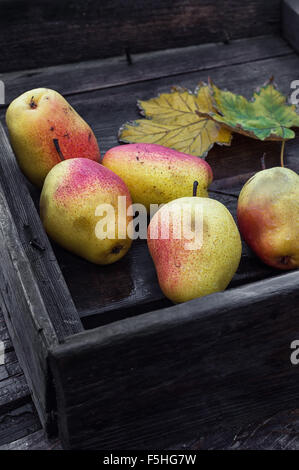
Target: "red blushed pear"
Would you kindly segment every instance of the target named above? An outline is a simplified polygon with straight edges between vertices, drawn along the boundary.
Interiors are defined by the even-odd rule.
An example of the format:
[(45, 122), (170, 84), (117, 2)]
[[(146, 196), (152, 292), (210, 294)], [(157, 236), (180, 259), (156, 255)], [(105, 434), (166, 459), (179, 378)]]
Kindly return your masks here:
[(165, 296), (176, 303), (184, 302), (199, 297), (224, 290), (230, 282), (238, 267), (240, 260), (242, 247), (239, 232), (232, 216), (225, 206), (216, 200), (200, 197), (183, 197), (170, 202), (157, 211), (152, 218), (148, 228), (148, 245), (157, 273), (159, 284)]
[(255, 175), (244, 185), (239, 197), (237, 214), (240, 231), (244, 239), (251, 248), (260, 258), (264, 262), (272, 267), (284, 270), (295, 269), (299, 267), (299, 177), (293, 170), (281, 167), (262, 170)]
[(93, 132), (89, 126), (59, 93), (50, 89), (40, 88), (26, 92), (14, 100), (7, 109), (6, 121), (12, 146), (20, 167), (23, 172), (32, 183), (41, 188), (48, 172), (59, 162), (66, 159), (81, 157), (100, 162), (100, 151)]
[(130, 248), (132, 241), (130, 230), (132, 217), (128, 215), (128, 208), (132, 203), (130, 194), (125, 184), (116, 174), (94, 161), (83, 158), (64, 160), (58, 164), (50, 171), (45, 180), (40, 199), (40, 213), (42, 222), (48, 235), (57, 243), (66, 249), (96, 264), (111, 264), (124, 256)]

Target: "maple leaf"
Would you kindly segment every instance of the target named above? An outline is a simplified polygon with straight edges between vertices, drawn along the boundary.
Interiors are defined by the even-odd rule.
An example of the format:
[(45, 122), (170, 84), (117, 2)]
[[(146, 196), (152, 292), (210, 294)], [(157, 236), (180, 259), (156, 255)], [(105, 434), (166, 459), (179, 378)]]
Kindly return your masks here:
[(120, 128), (118, 137), (121, 142), (128, 143), (154, 143), (175, 149), (179, 151), (204, 158), (215, 143), (226, 145), (230, 145), (231, 141), (231, 132), (223, 126), (214, 121), (208, 116), (200, 116), (199, 111), (207, 113), (213, 110), (213, 106), (211, 94), (209, 86), (201, 82), (193, 93), (186, 89), (174, 87), (170, 93), (162, 93), (158, 97), (150, 99), (146, 101), (138, 101), (138, 106), (141, 113), (146, 119), (141, 119), (126, 123)]
[(203, 117), (209, 117), (218, 123), (223, 125), (233, 132), (237, 132), (261, 140), (285, 140), (295, 138), (295, 133), (290, 127), (299, 127), (299, 115), (297, 114), (295, 105), (291, 105), (287, 104), (286, 97), (279, 91), (271, 78), (267, 83), (254, 92), (252, 100), (248, 101), (245, 97), (226, 91), (219, 89), (210, 79), (209, 81), (213, 102), (213, 110), (207, 112), (198, 112)]

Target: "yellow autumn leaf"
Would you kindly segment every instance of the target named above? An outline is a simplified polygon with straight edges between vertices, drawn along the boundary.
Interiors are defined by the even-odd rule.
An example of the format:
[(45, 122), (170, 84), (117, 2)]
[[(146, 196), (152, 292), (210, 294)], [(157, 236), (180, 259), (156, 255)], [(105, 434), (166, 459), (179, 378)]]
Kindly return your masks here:
[(173, 88), (170, 93), (164, 93), (155, 98), (144, 101), (137, 101), (141, 114), (146, 118), (127, 123), (119, 130), (119, 141), (126, 143), (153, 143), (158, 144), (190, 154), (204, 158), (215, 143), (227, 145), (231, 144), (231, 132), (220, 124), (207, 117), (200, 116), (198, 112), (207, 113), (213, 111), (213, 104), (208, 85), (203, 84), (199, 84), (194, 93), (182, 88)]

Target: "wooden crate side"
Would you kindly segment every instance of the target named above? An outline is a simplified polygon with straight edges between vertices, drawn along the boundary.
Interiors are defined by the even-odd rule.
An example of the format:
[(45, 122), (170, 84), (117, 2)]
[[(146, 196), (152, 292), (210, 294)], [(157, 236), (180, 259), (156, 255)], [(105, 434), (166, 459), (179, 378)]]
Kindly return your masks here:
[[(283, 37), (287, 40), (296, 51), (299, 52), (299, 4), (297, 0), (282, 0), (282, 33)], [(294, 81), (295, 79), (298, 77), (294, 77)]]
[(0, 306), (6, 321), (17, 355), (26, 377), (43, 426), (52, 429), (53, 421), (52, 412), (55, 406), (55, 401), (47, 361), (49, 347), (63, 340), (66, 335), (84, 330), (57, 263), (50, 244), (44, 232), (39, 218), (22, 176), (19, 170), (3, 128), (0, 123), (0, 257), (1, 261), (0, 280)]
[(135, 53), (213, 42), (226, 42), (233, 39), (278, 33), (280, 20), (280, 0), (225, 0), (187, 0), (129, 0), (125, 1), (115, 0), (78, 0), (74, 2), (67, 0), (0, 0), (0, 41), (1, 47), (0, 72), (53, 65), (107, 57), (125, 54), (125, 50)]
[(49, 378), (47, 363), (48, 348), (59, 340), (48, 317), (47, 311), (40, 293), (29, 262), (19, 241), (18, 235), (7, 204), (2, 188), (0, 188), (0, 256), (1, 260), (0, 281), (0, 308), (4, 315), (9, 332), (12, 338), (19, 361), (23, 369), (33, 396), (34, 401), (42, 423), (46, 427), (52, 427), (48, 398)]
[(290, 343), (299, 337), (298, 317), (299, 313), (299, 271), (291, 273), (212, 295), (180, 305), (125, 320), (76, 335), (67, 339), (65, 344), (52, 348), (50, 355), (50, 363), (57, 391), (61, 435), (65, 448), (112, 449), (164, 448), (177, 440), (181, 442), (198, 432), (225, 422), (240, 425), (273, 415), (277, 411), (298, 406), (299, 400), (298, 369), (290, 362)]
[(52, 249), (51, 244), (45, 232), (29, 191), (25, 179), (20, 171), (3, 126), (0, 122), (0, 185), (6, 198), (8, 208), (17, 230), (17, 237), (32, 270), (34, 278), (46, 307), (50, 321), (59, 340), (63, 340), (67, 336), (82, 331), (83, 329), (80, 319)]

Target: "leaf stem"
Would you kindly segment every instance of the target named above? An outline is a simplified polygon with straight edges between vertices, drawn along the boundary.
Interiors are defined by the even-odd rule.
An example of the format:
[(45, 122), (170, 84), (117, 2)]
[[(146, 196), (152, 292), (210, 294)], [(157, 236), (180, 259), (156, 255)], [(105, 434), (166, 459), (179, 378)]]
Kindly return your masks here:
[(281, 150), (280, 159), (281, 167), (284, 167), (284, 152), (285, 144), (285, 140), (282, 141)]
[(198, 183), (199, 182), (195, 180), (193, 184), (193, 197), (196, 197), (197, 193)]

